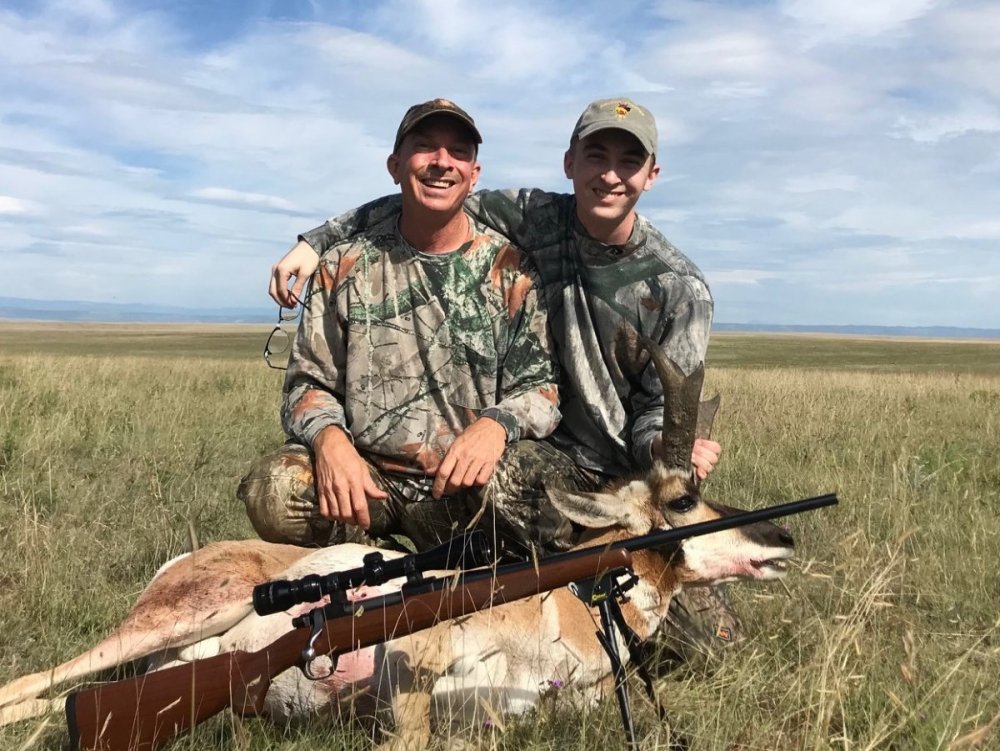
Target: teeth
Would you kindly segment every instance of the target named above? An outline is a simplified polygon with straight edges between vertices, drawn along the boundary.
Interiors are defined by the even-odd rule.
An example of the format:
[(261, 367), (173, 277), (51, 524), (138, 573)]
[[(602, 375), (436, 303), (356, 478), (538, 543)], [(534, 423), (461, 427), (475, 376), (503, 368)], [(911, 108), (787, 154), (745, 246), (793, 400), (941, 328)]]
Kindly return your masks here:
[(752, 565), (757, 568), (771, 567), (780, 570), (785, 570), (787, 567), (787, 562), (782, 559), (767, 559), (769, 560), (752, 561)]

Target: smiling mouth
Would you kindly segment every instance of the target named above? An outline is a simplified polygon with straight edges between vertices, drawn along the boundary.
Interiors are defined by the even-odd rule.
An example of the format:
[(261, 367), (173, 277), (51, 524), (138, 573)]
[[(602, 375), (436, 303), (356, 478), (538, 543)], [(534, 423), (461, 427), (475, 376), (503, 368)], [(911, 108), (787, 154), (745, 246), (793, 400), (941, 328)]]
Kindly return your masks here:
[(624, 195), (624, 193), (618, 192), (608, 191), (595, 188), (593, 191), (598, 198), (603, 199), (613, 197), (620, 197)]
[(446, 180), (438, 180), (426, 179), (420, 181), (423, 186), (434, 189), (439, 189), (444, 190), (452, 187), (456, 184), (452, 181)]

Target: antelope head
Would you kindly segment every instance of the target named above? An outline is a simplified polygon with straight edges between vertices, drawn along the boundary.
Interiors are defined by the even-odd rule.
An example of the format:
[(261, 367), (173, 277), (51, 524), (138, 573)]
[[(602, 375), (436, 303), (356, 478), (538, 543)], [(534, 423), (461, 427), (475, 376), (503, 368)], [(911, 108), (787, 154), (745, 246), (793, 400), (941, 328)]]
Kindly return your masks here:
[[(719, 403), (719, 396), (707, 402), (699, 402), (704, 375), (703, 363), (688, 376), (651, 341), (643, 340), (663, 387), (664, 413), (660, 453), (646, 476), (621, 482), (594, 494), (548, 490), (553, 505), (568, 518), (590, 530), (613, 532), (615, 537), (641, 535), (657, 529), (674, 528), (729, 516), (741, 510), (703, 498), (691, 461), (695, 437), (708, 438)], [(669, 564), (678, 585), (715, 583), (737, 579), (773, 580), (782, 577), (786, 571), (785, 560), (793, 555), (794, 540), (787, 531), (769, 522), (761, 522), (685, 540), (679, 551), (670, 550)]]

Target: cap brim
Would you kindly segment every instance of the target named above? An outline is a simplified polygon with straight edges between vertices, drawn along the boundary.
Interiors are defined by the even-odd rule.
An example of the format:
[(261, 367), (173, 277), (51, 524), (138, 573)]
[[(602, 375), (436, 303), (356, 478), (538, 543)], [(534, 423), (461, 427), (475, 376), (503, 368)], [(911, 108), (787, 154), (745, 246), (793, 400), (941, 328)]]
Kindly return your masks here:
[(581, 139), (586, 138), (598, 132), (606, 130), (619, 130), (627, 133), (633, 136), (645, 150), (649, 154), (654, 154), (657, 146), (644, 137), (620, 122), (607, 122), (593, 123), (581, 129), (576, 133), (577, 137)]

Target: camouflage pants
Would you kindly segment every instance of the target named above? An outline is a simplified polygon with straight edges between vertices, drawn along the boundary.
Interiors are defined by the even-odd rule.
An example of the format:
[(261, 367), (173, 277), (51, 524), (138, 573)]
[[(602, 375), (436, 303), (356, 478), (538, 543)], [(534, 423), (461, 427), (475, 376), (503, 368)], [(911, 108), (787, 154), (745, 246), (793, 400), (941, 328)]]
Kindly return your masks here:
[(385, 471), (368, 462), (373, 481), (390, 496), (385, 502), (369, 502), (371, 524), (367, 533), (353, 526), (332, 522), (320, 516), (314, 485), (311, 454), (305, 446), (291, 442), (256, 461), (241, 482), (236, 495), (244, 502), (251, 522), (262, 540), (309, 546), (323, 546), (348, 541), (366, 542), (366, 537), (380, 539), (404, 535), (419, 551), (443, 542), (471, 525), (489, 530), (508, 547), (520, 552), (531, 546), (547, 553), (568, 548), (572, 543), (573, 526), (552, 507), (545, 492), (546, 487), (588, 491), (600, 484), (596, 475), (576, 466), (568, 456), (546, 443), (521, 440), (507, 447), (487, 485), (437, 500), (431, 497), (432, 478)]

